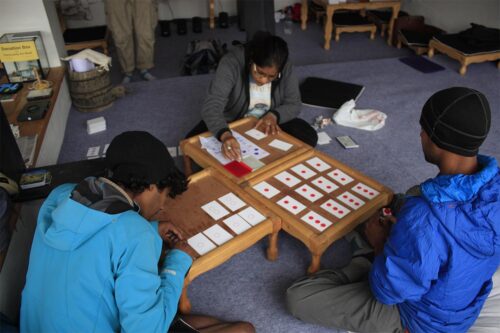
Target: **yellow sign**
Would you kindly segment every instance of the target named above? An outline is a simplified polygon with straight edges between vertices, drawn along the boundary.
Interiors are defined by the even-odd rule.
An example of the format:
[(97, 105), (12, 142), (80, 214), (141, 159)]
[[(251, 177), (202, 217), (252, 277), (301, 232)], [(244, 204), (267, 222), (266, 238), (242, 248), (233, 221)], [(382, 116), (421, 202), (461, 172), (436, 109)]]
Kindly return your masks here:
[(4, 43), (0, 44), (0, 62), (16, 62), (36, 60), (39, 58), (36, 47), (34, 41), (21, 41), (19, 42), (12, 42)]

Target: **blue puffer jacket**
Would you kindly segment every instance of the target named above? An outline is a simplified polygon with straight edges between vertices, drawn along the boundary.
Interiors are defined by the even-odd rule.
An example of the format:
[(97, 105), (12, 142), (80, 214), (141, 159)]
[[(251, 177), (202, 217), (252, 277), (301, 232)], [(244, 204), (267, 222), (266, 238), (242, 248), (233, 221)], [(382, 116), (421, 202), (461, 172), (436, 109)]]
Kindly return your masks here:
[(382, 254), (376, 258), (370, 274), (370, 284), (375, 297), (384, 304), (398, 304), (403, 326), (412, 333), (423, 332), (466, 332), (476, 319), (492, 287), (491, 278), (500, 263), (500, 176), (496, 159), (484, 156), (479, 156), (481, 171), (472, 175), (440, 175), (421, 184), (421, 196), (408, 198), (398, 216), (398, 221), (394, 226)]

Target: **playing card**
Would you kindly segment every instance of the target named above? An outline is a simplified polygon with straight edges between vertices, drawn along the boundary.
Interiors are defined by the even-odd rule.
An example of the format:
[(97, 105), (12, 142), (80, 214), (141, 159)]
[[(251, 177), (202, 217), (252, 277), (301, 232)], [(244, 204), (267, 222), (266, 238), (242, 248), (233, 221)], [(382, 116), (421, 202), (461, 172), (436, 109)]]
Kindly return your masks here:
[(261, 214), (255, 209), (252, 207), (248, 207), (238, 213), (238, 215), (244, 219), (247, 222), (253, 226), (254, 226), (260, 223), (266, 219), (266, 217)]
[(332, 225), (332, 222), (322, 216), (318, 214), (313, 211), (310, 211), (301, 218), (302, 220), (313, 227), (321, 232), (323, 231)]
[(174, 147), (168, 147), (167, 149), (168, 151), (171, 156), (172, 157), (176, 157), (177, 155), (177, 148), (176, 146)]
[(246, 131), (245, 134), (257, 140), (260, 140), (266, 137), (266, 134), (254, 128), (253, 129)]
[(329, 200), (322, 204), (320, 207), (329, 213), (340, 219), (347, 215), (350, 211), (349, 209), (345, 207), (331, 199), (329, 199)]
[(293, 198), (289, 196), (284, 197), (276, 203), (289, 211), (293, 214), (295, 215), (299, 213), (306, 208), (305, 206)]
[(216, 248), (216, 245), (211, 242), (206, 236), (201, 233), (199, 233), (194, 236), (188, 239), (187, 241), (190, 246), (200, 255), (203, 255)]
[(254, 189), (264, 196), (269, 199), (279, 193), (279, 190), (278, 190), (266, 182), (264, 181), (260, 183), (253, 186)]
[(212, 201), (202, 206), (201, 208), (215, 220), (217, 220), (229, 214), (229, 212), (221, 205), (217, 202), (216, 201)]
[(363, 196), (368, 199), (372, 199), (376, 197), (379, 193), (379, 192), (366, 185), (362, 183), (359, 183), (353, 187), (352, 188), (353, 191)]
[(336, 169), (329, 173), (328, 172), (328, 176), (342, 185), (345, 185), (353, 181), (353, 178), (352, 178), (340, 170), (338, 169)]
[(314, 168), (320, 172), (322, 172), (329, 169), (330, 167), (331, 166), (319, 158), (317, 157), (315, 157), (307, 161), (306, 162)]
[(330, 193), (338, 189), (338, 186), (324, 177), (322, 176), (319, 177), (311, 181), (312, 185), (313, 184), (322, 190), (327, 193)]
[(292, 187), (296, 185), (301, 182), (300, 180), (286, 171), (284, 171), (274, 176), (274, 178), (275, 178), (289, 187)]
[(337, 197), (337, 199), (354, 209), (357, 209), (361, 207), (365, 202), (352, 194), (351, 193), (347, 191)]
[(109, 146), (109, 144), (105, 144), (104, 148), (102, 154), (103, 152), (103, 156), (105, 156), (108, 148)]
[(229, 217), (223, 220), (223, 221), (234, 233), (238, 234), (238, 235), (251, 228), (251, 225), (246, 222), (242, 217), (237, 214), (234, 215)]
[(251, 167), (247, 166), (245, 163), (236, 161), (231, 161), (223, 166), (224, 168), (237, 177), (241, 177), (252, 172), (253, 171)]
[(239, 198), (233, 193), (229, 193), (217, 199), (233, 212), (245, 206), (246, 205), (244, 201), (243, 201)]
[(99, 154), (100, 148), (100, 146), (95, 146), (97, 147), (92, 147), (88, 148), (87, 157), (88, 158), (89, 158), (100, 155)]
[(233, 236), (217, 224), (216, 224), (211, 227), (207, 229), (203, 232), (207, 237), (219, 246), (223, 244), (232, 238), (233, 238)]
[(243, 157), (242, 162), (248, 166), (253, 170), (256, 170), (264, 166), (265, 166), (265, 164), (256, 158), (252, 156), (248, 156), (244, 158)]
[(291, 168), (292, 172), (293, 171), (300, 176), (305, 179), (308, 179), (316, 175), (316, 173), (302, 164), (298, 164)]
[(314, 202), (323, 196), (322, 194), (314, 189), (310, 186), (306, 184), (304, 184), (295, 190), (296, 192), (308, 200), (312, 202)]
[(276, 148), (283, 151), (288, 151), (293, 145), (289, 143), (282, 141), (283, 140), (274, 139), (273, 141), (269, 143), (269, 146)]

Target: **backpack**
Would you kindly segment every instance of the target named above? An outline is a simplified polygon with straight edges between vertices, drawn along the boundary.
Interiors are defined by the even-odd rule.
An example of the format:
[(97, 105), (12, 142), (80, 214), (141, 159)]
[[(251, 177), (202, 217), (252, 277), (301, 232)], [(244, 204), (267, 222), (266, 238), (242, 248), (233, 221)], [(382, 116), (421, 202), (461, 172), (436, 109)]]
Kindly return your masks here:
[(220, 40), (194, 40), (189, 43), (183, 65), (183, 71), (185, 75), (190, 75), (205, 74), (215, 72), (219, 61), (227, 51), (226, 44), (221, 44)]

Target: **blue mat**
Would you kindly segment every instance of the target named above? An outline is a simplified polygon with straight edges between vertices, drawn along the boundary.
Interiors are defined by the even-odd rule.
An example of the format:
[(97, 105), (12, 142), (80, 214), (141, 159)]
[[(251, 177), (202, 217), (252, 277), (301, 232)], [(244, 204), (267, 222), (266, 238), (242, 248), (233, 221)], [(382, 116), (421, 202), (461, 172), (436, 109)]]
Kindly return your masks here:
[(446, 68), (429, 60), (421, 56), (411, 56), (409, 57), (399, 58), (399, 62), (400, 61), (409, 66), (423, 73), (433, 73), (438, 71), (442, 71)]

